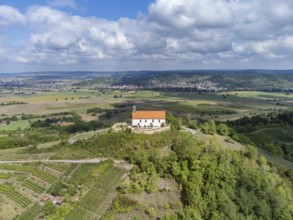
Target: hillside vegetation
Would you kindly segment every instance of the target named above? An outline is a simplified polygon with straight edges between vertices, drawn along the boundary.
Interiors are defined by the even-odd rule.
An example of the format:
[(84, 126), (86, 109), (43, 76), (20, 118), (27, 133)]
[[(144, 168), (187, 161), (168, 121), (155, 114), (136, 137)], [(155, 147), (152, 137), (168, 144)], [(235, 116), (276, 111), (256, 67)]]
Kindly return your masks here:
[(227, 124), (233, 128), (237, 133), (244, 135), (245, 138), (239, 136), (241, 140), (245, 143), (253, 144), (261, 148), (270, 152), (281, 156), (288, 160), (293, 161), (293, 112), (289, 111), (284, 112), (276, 113), (271, 113), (249, 117), (244, 117), (237, 120), (232, 121), (228, 121)]
[[(223, 148), (213, 138), (207, 143), (200, 142), (194, 137), (185, 133), (174, 131), (148, 136), (131, 134), (126, 131), (118, 133), (108, 133), (95, 138), (65, 146), (61, 145), (54, 149), (57, 150), (56, 157), (60, 155), (71, 158), (77, 158), (89, 156), (97, 156), (106, 157), (110, 155), (117, 158), (126, 159), (136, 165), (131, 171), (130, 179), (122, 184), (119, 191), (123, 199), (118, 199), (105, 217), (111, 219), (120, 213), (135, 213), (142, 218), (150, 207), (141, 208), (130, 194), (146, 192), (150, 193), (158, 191), (158, 182), (159, 178), (168, 179), (173, 179), (177, 182), (182, 196), (181, 201), (183, 209), (172, 214), (165, 213), (159, 217), (163, 219), (224, 219), (292, 219), (293, 211), (293, 189), (292, 181), (293, 175), (292, 170), (284, 170), (268, 164), (264, 156), (259, 157), (256, 149), (252, 147), (239, 151), (231, 151)], [(162, 157), (160, 153), (166, 146), (171, 146), (171, 152), (166, 156)], [(73, 148), (75, 153), (72, 153)]]

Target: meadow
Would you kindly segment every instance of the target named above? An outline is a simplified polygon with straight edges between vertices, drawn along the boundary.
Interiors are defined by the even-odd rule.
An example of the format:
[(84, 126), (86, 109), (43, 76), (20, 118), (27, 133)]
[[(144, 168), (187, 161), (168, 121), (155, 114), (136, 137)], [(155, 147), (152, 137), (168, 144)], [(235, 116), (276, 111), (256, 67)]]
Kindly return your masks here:
[(30, 120), (19, 120), (17, 121), (10, 121), (12, 122), (8, 125), (0, 125), (0, 130), (3, 131), (7, 131), (20, 130), (24, 130), (24, 129), (29, 127), (30, 126), (29, 121)]

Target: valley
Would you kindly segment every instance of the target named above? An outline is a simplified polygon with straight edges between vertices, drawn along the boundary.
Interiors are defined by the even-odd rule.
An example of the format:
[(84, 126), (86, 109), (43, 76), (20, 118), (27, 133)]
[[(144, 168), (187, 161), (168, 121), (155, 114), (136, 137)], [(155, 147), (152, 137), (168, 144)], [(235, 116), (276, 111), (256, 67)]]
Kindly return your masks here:
[[(126, 82), (122, 76), (110, 75), (96, 76), (91, 80), (85, 80), (76, 76), (70, 79), (57, 77), (59, 82), (50, 89), (39, 86), (33, 89), (34, 83), (39, 84), (40, 75), (36, 82), (33, 77), (30, 85), (15, 87), (13, 80), (0, 89), (0, 216), (5, 219), (83, 219), (219, 219), (227, 215), (231, 219), (262, 218), (273, 219), (289, 219), (293, 212), (292, 207), (293, 162), (292, 127), (293, 94), (289, 90), (266, 91), (262, 88), (243, 91), (235, 88), (222, 90), (181, 88), (167, 85), (164, 89), (156, 87), (117, 86), (119, 81)], [(172, 130), (149, 135), (133, 133), (126, 125), (130, 125), (134, 104), (138, 110), (163, 110), (167, 112), (166, 119)], [(278, 198), (278, 203), (271, 203), (272, 198)], [(112, 85), (102, 84), (105, 80)], [(52, 76), (49, 80), (58, 81)], [(197, 73), (191, 78), (196, 79)], [(228, 214), (225, 210), (232, 210)]]

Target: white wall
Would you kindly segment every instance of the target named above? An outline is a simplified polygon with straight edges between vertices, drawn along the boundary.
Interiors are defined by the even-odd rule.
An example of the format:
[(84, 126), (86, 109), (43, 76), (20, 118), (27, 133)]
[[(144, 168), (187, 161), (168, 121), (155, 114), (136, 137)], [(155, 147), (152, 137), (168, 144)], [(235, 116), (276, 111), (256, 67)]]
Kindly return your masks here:
[(165, 119), (140, 119), (142, 120), (138, 119), (132, 119), (132, 126), (149, 127), (150, 127), (152, 123), (153, 125), (153, 127), (161, 127), (162, 122), (163, 123), (166, 124)]

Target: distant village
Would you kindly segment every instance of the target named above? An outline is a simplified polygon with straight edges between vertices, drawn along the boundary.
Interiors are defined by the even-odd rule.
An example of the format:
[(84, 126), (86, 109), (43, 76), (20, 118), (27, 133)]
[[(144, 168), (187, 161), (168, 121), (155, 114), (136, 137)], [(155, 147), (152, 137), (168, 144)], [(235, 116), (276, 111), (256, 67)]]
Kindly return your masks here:
[(165, 89), (178, 89), (194, 91), (216, 91), (214, 92), (221, 91), (227, 91), (227, 87), (222, 86), (218, 84), (214, 83), (210, 81), (206, 81), (198, 83), (192, 83), (176, 81), (171, 81), (173, 82), (168, 82), (152, 83), (152, 85), (141, 86), (129, 85), (109, 85), (104, 88), (111, 89), (125, 89), (129, 90), (140, 89), (164, 90)]

